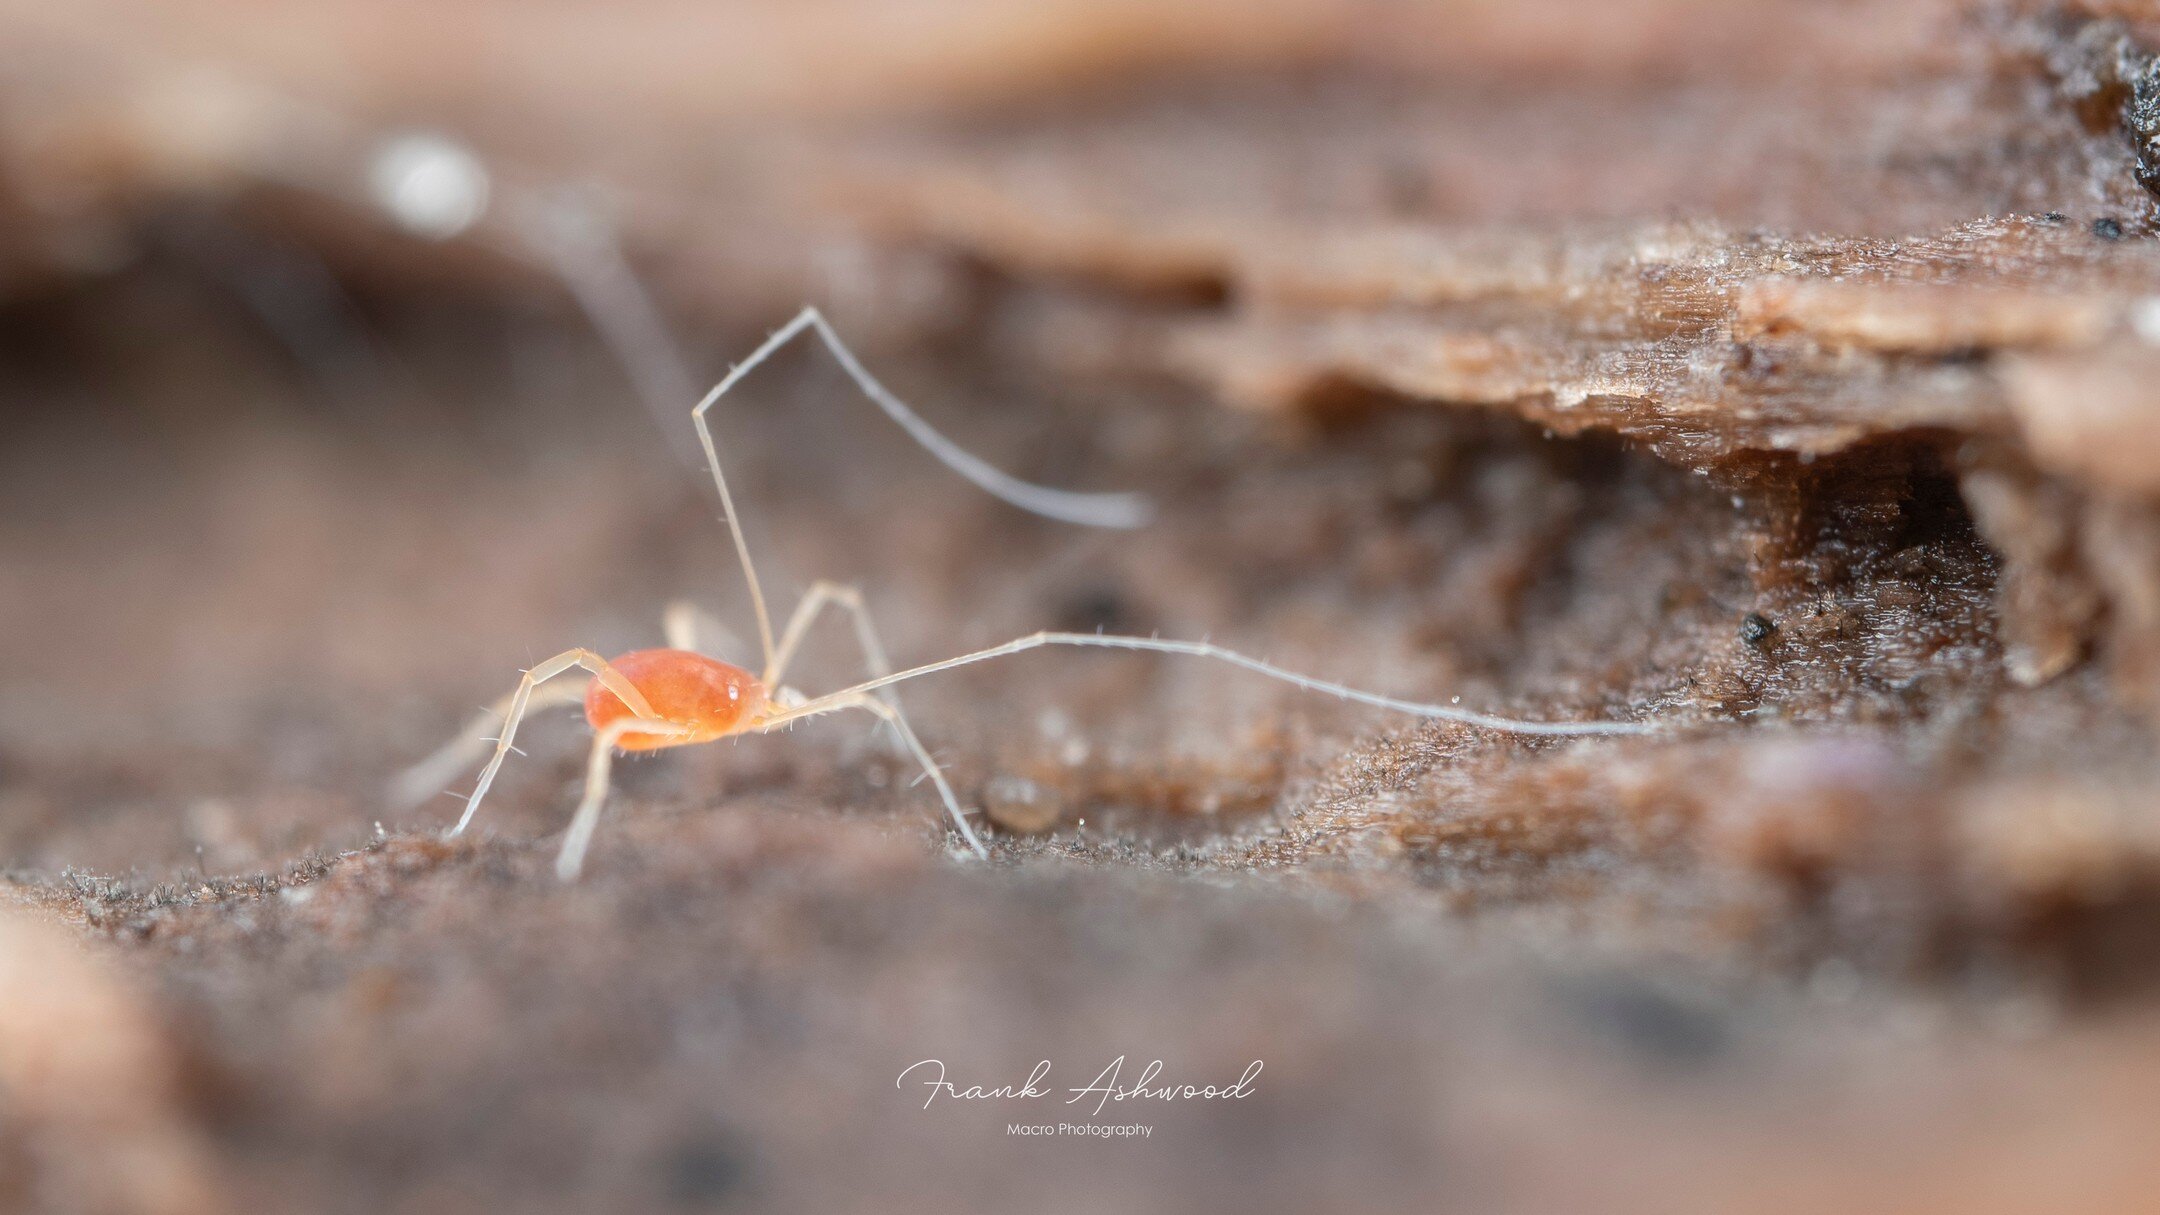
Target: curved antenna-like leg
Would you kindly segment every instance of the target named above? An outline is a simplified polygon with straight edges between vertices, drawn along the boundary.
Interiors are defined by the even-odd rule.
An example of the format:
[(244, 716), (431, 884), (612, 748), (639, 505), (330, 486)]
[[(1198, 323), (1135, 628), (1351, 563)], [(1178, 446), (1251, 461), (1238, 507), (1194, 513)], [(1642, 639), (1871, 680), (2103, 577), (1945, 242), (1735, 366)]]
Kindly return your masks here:
[(579, 874), (609, 788), (613, 754), (623, 738), (630, 733), (645, 735), (679, 735), (691, 733), (690, 729), (675, 723), (625, 718), (614, 721), (595, 735), (589, 760), (583, 797), (567, 831), (555, 865), (557, 877), (565, 882), (575, 880)]
[(526, 249), (543, 261), (568, 288), (581, 310), (616, 357), (671, 450), (686, 468), (696, 468), (697, 450), (679, 430), (677, 409), (695, 393), (695, 378), (654, 297), (628, 261), (612, 219), (596, 205), (565, 191), (521, 195), (507, 208)]
[(1658, 733), (1661, 727), (1652, 722), (1602, 721), (1571, 722), (1526, 720), (1487, 714), (1450, 705), (1416, 702), (1378, 694), (1300, 674), (1210, 643), (1105, 634), (1038, 632), (998, 646), (876, 678), (776, 713), (763, 723), (763, 729), (852, 706), (864, 695), (907, 680), (995, 658), (1052, 645), (1178, 654), (1213, 659), (1302, 688), (1358, 703), (1426, 718), (1451, 721), (1503, 733), (1557, 736), (1614, 735), (1642, 735)]
[(657, 714), (636, 687), (595, 652), (579, 648), (567, 651), (533, 667), (523, 675), (517, 688), (512, 694), (495, 751), (483, 770), (460, 818), (446, 834), (454, 838), (466, 829), (510, 750), (516, 732), (529, 708), (536, 687), (555, 677), (575, 668), (583, 668), (591, 673), (641, 719), (657, 718)]
[[(820, 705), (819, 713), (858, 708), (874, 714), (891, 726), (934, 784), (950, 816), (967, 844), (979, 858), (987, 859), (988, 851), (967, 820), (966, 814), (938, 764), (910, 727), (899, 709), (866, 692), (847, 692), (819, 698), (811, 703)], [(755, 728), (761, 733), (769, 732), (784, 723), (809, 714), (794, 711), (769, 720)]]
[(1128, 493), (1088, 494), (1044, 487), (1012, 477), (953, 443), (871, 376), (814, 305), (803, 310), (731, 370), (692, 410), (693, 422), (719, 494), (726, 521), (751, 594), (765, 666), (771, 668), (776, 648), (770, 617), (705, 414), (745, 376), (785, 344), (806, 330), (814, 331), (859, 389), (922, 447), (942, 463), (995, 497), (1035, 514), (1083, 525), (1124, 529), (1140, 527), (1152, 517), (1152, 506), (1146, 496)]

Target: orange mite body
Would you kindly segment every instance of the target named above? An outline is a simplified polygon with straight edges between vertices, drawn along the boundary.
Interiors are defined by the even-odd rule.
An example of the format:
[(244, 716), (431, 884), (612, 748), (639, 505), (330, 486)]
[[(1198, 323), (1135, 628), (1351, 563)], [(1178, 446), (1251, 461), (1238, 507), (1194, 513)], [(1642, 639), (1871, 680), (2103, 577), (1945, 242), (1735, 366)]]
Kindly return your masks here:
[[(690, 651), (662, 648), (634, 651), (613, 659), (611, 665), (643, 694), (658, 717), (691, 730), (686, 734), (625, 733), (618, 743), (624, 751), (645, 751), (707, 742), (739, 732), (752, 722), (767, 702), (767, 691), (757, 678), (743, 669)], [(585, 695), (584, 707), (589, 722), (597, 732), (636, 713), (596, 678)]]

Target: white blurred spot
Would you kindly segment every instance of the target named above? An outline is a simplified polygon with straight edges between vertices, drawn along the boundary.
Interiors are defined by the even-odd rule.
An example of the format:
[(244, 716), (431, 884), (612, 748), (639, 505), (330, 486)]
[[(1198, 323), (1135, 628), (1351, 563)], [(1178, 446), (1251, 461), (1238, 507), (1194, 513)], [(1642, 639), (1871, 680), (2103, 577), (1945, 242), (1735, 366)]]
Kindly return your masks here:
[(369, 170), (369, 185), (375, 201), (403, 227), (414, 234), (431, 239), (446, 240), (461, 234), (479, 220), (488, 206), (490, 187), (488, 172), (475, 155), (461, 144), (440, 136), (421, 134), (400, 137), (384, 145), (377, 153)]
[(1054, 740), (1062, 739), (1071, 731), (1073, 723), (1065, 713), (1056, 707), (1051, 707), (1043, 710), (1039, 716), (1037, 724), (1040, 735), (1045, 739)]
[(2160, 296), (2149, 296), (2134, 302), (2129, 308), (2129, 319), (2133, 330), (2140, 339), (2149, 344), (2160, 345)]

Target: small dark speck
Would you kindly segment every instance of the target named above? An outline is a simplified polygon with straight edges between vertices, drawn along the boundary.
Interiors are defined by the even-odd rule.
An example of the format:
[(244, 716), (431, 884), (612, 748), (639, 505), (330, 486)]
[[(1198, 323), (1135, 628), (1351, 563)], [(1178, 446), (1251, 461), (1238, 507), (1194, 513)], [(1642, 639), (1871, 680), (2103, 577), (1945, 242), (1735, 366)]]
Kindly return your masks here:
[(1136, 613), (1133, 605), (1118, 587), (1104, 582), (1071, 589), (1065, 593), (1054, 608), (1054, 618), (1059, 628), (1068, 631), (1085, 632), (1099, 629), (1116, 632), (1130, 631), (1134, 626)]
[(2123, 238), (2124, 231), (2120, 222), (2110, 217), (2101, 217), (2093, 222), (2092, 231), (2095, 236), (2107, 241), (2117, 241)]
[(2045, 222), (2052, 225), (2059, 225), (2066, 222), (2067, 218), (2064, 213), (2051, 210), (2043, 214), (2041, 218)]
[(748, 1177), (748, 1163), (739, 1147), (727, 1139), (716, 1137), (702, 1137), (679, 1144), (666, 1156), (663, 1166), (664, 1179), (668, 1195), (678, 1207), (686, 1209), (710, 1209), (729, 1203), (740, 1197)]
[(1579, 1021), (1653, 1066), (1679, 1071), (1699, 1069), (1714, 1063), (1728, 1051), (1731, 1035), (1723, 1016), (1710, 1007), (1682, 1000), (1641, 979), (1612, 975), (1602, 979), (1578, 979), (1566, 985), (1568, 1001)]
[(1776, 625), (1768, 618), (1759, 612), (1749, 612), (1743, 618), (1739, 632), (1740, 639), (1750, 646), (1761, 647), (1776, 630)]

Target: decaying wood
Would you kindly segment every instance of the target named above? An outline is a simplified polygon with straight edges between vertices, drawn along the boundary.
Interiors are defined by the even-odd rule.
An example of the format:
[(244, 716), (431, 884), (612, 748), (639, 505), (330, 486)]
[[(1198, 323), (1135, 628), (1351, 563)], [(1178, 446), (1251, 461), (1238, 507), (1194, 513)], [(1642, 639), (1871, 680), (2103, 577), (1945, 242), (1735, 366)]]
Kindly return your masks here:
[[(737, 1196), (782, 1173), (826, 1184), (820, 1130), (862, 1135), (880, 1174), (923, 1180), (979, 1165), (979, 1147), (892, 1137), (839, 1080), (960, 1021), (1028, 1041), (1005, 994), (1038, 990), (1025, 1027), (1070, 1043), (1104, 1018), (1195, 1051), (1280, 1036), (1305, 1111), (1403, 1076), (1415, 1091), (1278, 1142), (1226, 1121), (1218, 1145), (1273, 1144), (1247, 1179), (1278, 1179), (1393, 1129), (1503, 1154), (1568, 1132), (1436, 1126), (1431, 1097), (1461, 1066), (1475, 1104), (1566, 1088), (1513, 1021), (1544, 992), (1681, 1072), (1730, 1044), (1638, 990), (1494, 967), (1510, 1005), (1463, 1010), (1439, 924), (1476, 919), (1799, 982), (1733, 1020), (1764, 1025), (1919, 979), (1958, 1017), (2024, 1016), (2005, 989), (2050, 1005), (2149, 990), (2160, 922), (2160, 324), (2160, 10), (2145, 2), (1629, 0), (1619, 3), (737, 3), (641, 14), (499, 4), (130, 5), (1, 13), (0, 292), (24, 312), (207, 263), (175, 215), (300, 253), (382, 316), (570, 298), (503, 207), (448, 246), (414, 242), (373, 207), (364, 168), (392, 133), (426, 125), (470, 143), (507, 196), (584, 185), (681, 332), (753, 330), (818, 301), (852, 339), (992, 435), (1053, 428), (1034, 455), (1057, 475), (1160, 492), (1165, 524), (1115, 542), (1035, 532), (904, 466), (835, 468), (833, 423), (747, 411), (784, 557), (889, 592), (900, 645), (933, 658), (1011, 626), (1238, 632), (1303, 667), (1520, 712), (1654, 718), (1667, 735), (1560, 747), (1332, 716), (1178, 668), (1075, 667), (924, 694), (918, 725), (947, 740), (1016, 873), (954, 874), (917, 848), (906, 791), (857, 780), (875, 761), (727, 757), (636, 806), (591, 887), (561, 899), (530, 888), (538, 851), (519, 840), (443, 845), (401, 825), (357, 837), (382, 809), (351, 789), (264, 800), (287, 835), (189, 828), (263, 877), (105, 890), (26, 877), (221, 1022), (199, 1033), (257, 1095), (318, 1064), (328, 1094), (295, 1120), (233, 1115), (329, 1176), (357, 1175), (320, 1128), (406, 1146), (451, 1193), (469, 1164), (408, 1144), (406, 1120), (495, 1146), (473, 1176), (548, 1176), (524, 1140), (487, 1139), (494, 1088), (530, 1097), (598, 1057), (633, 1061), (603, 1082), (613, 1111), (692, 1111), (627, 1139), (689, 1143), (675, 1182)], [(637, 440), (562, 439), (525, 475), (432, 475), (405, 435), (394, 468), (294, 453), (197, 403), (217, 509), (283, 541), (320, 604), (256, 561), (163, 608), (234, 684), (331, 681), (394, 722), (300, 749), (337, 773), (387, 764), (416, 701), (462, 713), (500, 646), (622, 620), (602, 593), (662, 599), (709, 572), (703, 498), (674, 500)], [(2033, 1142), (1973, 1125), (1961, 1058), (1994, 1040), (1960, 1023), (1912, 1073), (1919, 1114), (1855, 1100), (1893, 1128), (1957, 1126), (1893, 1180), (1766, 1123), (1724, 1124), (1779, 1078), (1645, 1132), (1630, 1080), (1589, 1118), (1594, 1156), (1648, 1160), (1686, 1140), (1712, 1202), (1791, 1174), (1837, 1197), (2014, 1205), (1972, 1145)], [(196, 754), (116, 712), (149, 686), (190, 704), (242, 754), (283, 725), (283, 702), (219, 700), (165, 644), (116, 642), (104, 684), (56, 664), (65, 630), (39, 624), (17, 677), (51, 711), (0, 718), (37, 789), (14, 794), (26, 849), (134, 838), (127, 814), (69, 816), (165, 771), (149, 759), (82, 761), (35, 729), (68, 707), (129, 755)], [(1999, 1063), (2018, 1093), (2069, 1075), (2080, 1126), (2149, 1128), (2149, 1095), (2106, 1083), (2153, 1049), (2149, 1019)], [(811, 1103), (771, 1114), (682, 1086), (679, 1073), (785, 1089), (788, 1070), (824, 1048)], [(319, 554), (354, 500), (412, 550), (354, 573)], [(539, 423), (476, 407), (478, 440), (428, 437), (475, 469)], [(25, 598), (77, 573), (28, 528), (12, 538)], [(2073, 1172), (2095, 1206), (2146, 1192), (2149, 1170), (2095, 1164)], [(656, 1183), (615, 1157), (583, 1180), (634, 1209)], [(1927, 1035), (1908, 1026), (1856, 1032), (1847, 1076)], [(1396, 1036), (1337, 1085), (1327, 1044), (1378, 1027)], [(1379, 1192), (1417, 1189), (1423, 1170), (1359, 1156)], [(321, 1021), (262, 1011), (279, 983), (308, 990)], [(1232, 902), (1147, 884), (1158, 871), (1223, 883)], [(117, 534), (99, 560), (179, 575)], [(1212, 1182), (1165, 1165), (1166, 1192), (1192, 1197)], [(293, 1178), (260, 1163), (245, 1183), (275, 1195)], [(356, 852), (292, 866), (327, 839)], [(650, 933), (671, 953), (616, 957)], [(787, 400), (821, 409), (809, 372)]]

